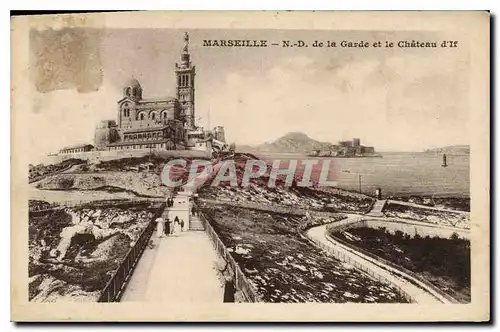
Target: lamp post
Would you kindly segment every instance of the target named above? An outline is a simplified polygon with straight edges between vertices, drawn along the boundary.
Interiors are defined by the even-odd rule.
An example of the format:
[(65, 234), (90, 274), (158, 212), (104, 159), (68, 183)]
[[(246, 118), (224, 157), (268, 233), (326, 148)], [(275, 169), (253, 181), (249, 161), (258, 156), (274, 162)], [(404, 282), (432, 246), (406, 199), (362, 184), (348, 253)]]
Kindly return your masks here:
[(361, 176), (362, 178), (361, 174), (358, 174), (359, 189), (359, 193), (361, 194), (362, 193), (361, 186)]

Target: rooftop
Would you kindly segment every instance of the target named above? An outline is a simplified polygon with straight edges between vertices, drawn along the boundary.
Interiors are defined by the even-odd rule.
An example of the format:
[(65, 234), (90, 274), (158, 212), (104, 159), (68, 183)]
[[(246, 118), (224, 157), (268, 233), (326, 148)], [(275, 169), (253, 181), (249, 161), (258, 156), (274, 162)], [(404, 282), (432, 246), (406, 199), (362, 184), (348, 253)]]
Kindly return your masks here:
[(89, 146), (93, 147), (93, 145), (88, 143), (84, 143), (86, 144), (78, 144), (70, 146), (63, 147), (61, 150), (75, 149), (88, 147)]
[(107, 145), (107, 147), (120, 146), (140, 145), (157, 144), (161, 144), (170, 141), (170, 139), (166, 138), (165, 139), (157, 140), (151, 140), (135, 141), (131, 141), (112, 143)]
[(137, 87), (141, 88), (141, 86), (138, 80), (133, 77), (132, 77), (126, 82), (125, 86), (127, 87), (131, 87), (133, 88)]

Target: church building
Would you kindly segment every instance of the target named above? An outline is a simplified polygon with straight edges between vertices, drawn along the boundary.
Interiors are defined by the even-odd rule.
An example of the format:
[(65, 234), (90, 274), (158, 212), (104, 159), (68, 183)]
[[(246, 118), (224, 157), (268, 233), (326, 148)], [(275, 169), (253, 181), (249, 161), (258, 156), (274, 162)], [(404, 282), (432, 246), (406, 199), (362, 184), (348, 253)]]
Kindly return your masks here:
[(124, 86), (122, 98), (117, 102), (117, 119), (101, 121), (95, 132), (95, 146), (97, 150), (117, 150), (150, 148), (171, 150), (188, 149), (192, 144), (187, 140), (189, 132), (196, 131), (195, 118), (195, 68), (191, 61), (189, 51), (189, 37), (186, 32), (184, 39), (184, 45), (181, 56), (181, 61), (175, 64), (176, 84), (176, 96), (163, 99), (143, 99), (143, 90), (138, 80), (132, 77)]

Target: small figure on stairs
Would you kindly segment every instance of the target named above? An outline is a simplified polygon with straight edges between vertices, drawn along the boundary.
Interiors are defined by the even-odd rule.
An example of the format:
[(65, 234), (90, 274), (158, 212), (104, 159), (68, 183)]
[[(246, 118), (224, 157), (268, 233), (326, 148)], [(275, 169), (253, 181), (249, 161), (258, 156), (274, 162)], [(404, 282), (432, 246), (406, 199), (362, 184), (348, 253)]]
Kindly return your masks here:
[(163, 238), (164, 228), (164, 222), (163, 218), (159, 217), (154, 221), (157, 223), (157, 237), (161, 238), (162, 236)]
[(178, 227), (180, 223), (180, 221), (177, 215), (174, 219), (173, 228), (172, 234), (175, 235), (177, 235), (178, 231)]
[(171, 229), (170, 231), (171, 227), (171, 222), (169, 218), (167, 218), (165, 222), (165, 234), (166, 236), (170, 235)]

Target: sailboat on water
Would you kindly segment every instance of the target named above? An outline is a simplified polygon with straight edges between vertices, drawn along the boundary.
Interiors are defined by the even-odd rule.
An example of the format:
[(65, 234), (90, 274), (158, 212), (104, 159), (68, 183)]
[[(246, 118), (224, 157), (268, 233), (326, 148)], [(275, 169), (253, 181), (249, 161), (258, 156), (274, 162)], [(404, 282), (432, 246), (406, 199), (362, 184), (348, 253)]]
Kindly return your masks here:
[(440, 166), (445, 167), (449, 166), (447, 164), (447, 158), (446, 154), (443, 154), (443, 156), (442, 165)]

